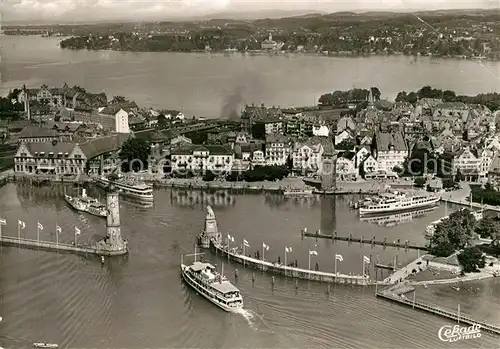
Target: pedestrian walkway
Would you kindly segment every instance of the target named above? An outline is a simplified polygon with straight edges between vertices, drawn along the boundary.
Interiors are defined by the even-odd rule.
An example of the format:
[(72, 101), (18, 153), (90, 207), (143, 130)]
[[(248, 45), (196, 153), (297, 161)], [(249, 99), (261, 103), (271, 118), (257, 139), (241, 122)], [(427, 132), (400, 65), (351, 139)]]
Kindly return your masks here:
[(392, 274), (384, 280), (384, 283), (389, 284), (395, 284), (404, 280), (411, 274), (414, 269), (418, 271), (424, 270), (426, 267), (426, 262), (424, 258), (429, 255), (424, 255), (411, 262), (407, 265), (397, 270)]

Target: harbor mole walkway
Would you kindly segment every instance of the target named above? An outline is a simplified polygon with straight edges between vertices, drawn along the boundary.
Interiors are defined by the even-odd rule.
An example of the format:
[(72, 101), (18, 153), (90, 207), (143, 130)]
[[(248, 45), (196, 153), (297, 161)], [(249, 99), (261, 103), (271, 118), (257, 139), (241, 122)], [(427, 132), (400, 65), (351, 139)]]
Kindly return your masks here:
[(213, 239), (210, 241), (210, 247), (218, 254), (225, 256), (234, 261), (245, 266), (248, 266), (262, 271), (271, 272), (275, 274), (282, 275), (294, 278), (329, 283), (351, 284), (360, 285), (374, 285), (375, 283), (366, 277), (364, 278), (360, 275), (346, 275), (339, 273), (336, 274), (332, 273), (304, 269), (286, 266), (284, 265), (261, 260), (236, 253), (228, 251), (226, 246), (224, 246)]
[(423, 311), (449, 319), (455, 321), (459, 323), (470, 325), (481, 325), (481, 331), (485, 331), (493, 334), (500, 335), (500, 327), (483, 322), (475, 320), (468, 316), (464, 316), (458, 313), (454, 313), (443, 309), (420, 302), (410, 300), (405, 297), (396, 295), (388, 290), (376, 292), (377, 297), (411, 307)]
[(401, 268), (396, 270), (388, 277), (384, 281), (385, 283), (390, 284), (394, 284), (399, 281), (406, 279), (410, 275), (414, 269), (418, 271), (422, 268), (422, 270), (426, 268), (426, 261), (423, 259), (428, 255), (424, 255), (411, 262), (405, 266)]
[(105, 255), (109, 256), (112, 255), (122, 255), (126, 253), (122, 251), (116, 251), (115, 253), (99, 249), (96, 247), (90, 246), (74, 245), (63, 243), (58, 243), (46, 241), (41, 241), (30, 239), (14, 237), (4, 236), (0, 236), (0, 244), (5, 246), (9, 246), (23, 248), (27, 249), (42, 250), (51, 252), (64, 253), (84, 254)]

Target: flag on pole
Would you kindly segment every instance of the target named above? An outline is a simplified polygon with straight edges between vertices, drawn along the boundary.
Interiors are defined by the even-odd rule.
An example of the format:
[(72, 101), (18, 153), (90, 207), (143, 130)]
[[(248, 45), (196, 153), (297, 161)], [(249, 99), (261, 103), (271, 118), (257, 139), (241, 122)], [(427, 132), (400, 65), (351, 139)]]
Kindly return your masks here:
[(75, 227), (75, 233), (76, 235), (80, 235), (81, 233), (80, 229), (77, 227)]
[(37, 222), (37, 226), (39, 230), (43, 230), (43, 227), (41, 223), (39, 222)]
[(243, 242), (245, 247), (250, 247), (250, 246), (247, 240), (244, 239)]
[(269, 246), (264, 243), (262, 243), (263, 250), (264, 248), (267, 252), (269, 250)]
[(335, 259), (341, 262), (343, 261), (343, 256), (339, 254), (335, 254)]
[(292, 251), (292, 247), (285, 247), (285, 251), (288, 253), (291, 253)]
[(18, 224), (20, 228), (20, 229), (24, 229), (25, 227), (25, 223), (22, 221), (18, 220)]
[(62, 228), (61, 227), (56, 225), (56, 232), (58, 233), (62, 233)]
[(366, 256), (363, 256), (363, 259), (364, 263), (370, 264), (370, 258)]
[(0, 225), (6, 225), (7, 221), (6, 223), (6, 219), (0, 218)]
[(234, 237), (230, 236), (232, 235), (227, 234), (228, 241), (234, 242)]
[(316, 255), (317, 257), (318, 253), (315, 251), (311, 251), (310, 249), (309, 254), (312, 255)]

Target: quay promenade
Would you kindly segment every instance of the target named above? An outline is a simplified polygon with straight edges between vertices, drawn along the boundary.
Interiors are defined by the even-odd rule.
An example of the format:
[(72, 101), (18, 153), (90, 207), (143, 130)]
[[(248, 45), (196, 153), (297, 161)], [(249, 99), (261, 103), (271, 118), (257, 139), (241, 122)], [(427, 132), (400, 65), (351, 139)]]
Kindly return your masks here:
[[(483, 331), (497, 335), (500, 335), (500, 327), (483, 322), (475, 320), (468, 316), (460, 314), (459, 310), (455, 313), (438, 307), (409, 299), (403, 295), (392, 292), (392, 288), (376, 292), (376, 297), (397, 303), (415, 309), (446, 318), (450, 320), (455, 321), (459, 324), (474, 325), (481, 325), (481, 331)], [(411, 292), (412, 288), (408, 288), (407, 291)]]
[(0, 244), (4, 246), (23, 248), (26, 249), (41, 250), (49, 252), (66, 253), (82, 254), (86, 255), (91, 254), (98, 255), (102, 254), (95, 247), (80, 245), (74, 245), (70, 244), (45, 241), (23, 238), (4, 236), (0, 236)]
[[(375, 282), (366, 277), (359, 275), (348, 275), (337, 273), (337, 274), (291, 267), (250, 257), (230, 251), (224, 246), (213, 239), (210, 242), (210, 247), (216, 254), (224, 256), (233, 261), (242, 265), (266, 272), (272, 273), (274, 275), (281, 275), (292, 278), (319, 282), (326, 283), (334, 283), (350, 285), (361, 285), (365, 286), (370, 285), (375, 285)], [(383, 283), (378, 283), (382, 285), (388, 285)]]

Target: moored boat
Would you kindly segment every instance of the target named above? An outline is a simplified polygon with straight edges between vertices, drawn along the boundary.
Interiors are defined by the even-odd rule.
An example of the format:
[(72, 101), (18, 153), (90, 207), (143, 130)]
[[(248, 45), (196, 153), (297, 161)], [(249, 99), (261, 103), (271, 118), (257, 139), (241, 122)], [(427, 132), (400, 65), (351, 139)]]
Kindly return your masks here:
[(64, 198), (67, 203), (74, 209), (81, 212), (85, 212), (99, 217), (107, 217), (108, 210), (105, 205), (100, 203), (98, 199), (87, 196), (85, 188), (84, 190), (83, 188), (81, 196), (72, 196), (65, 194)]
[(36, 343), (33, 343), (33, 347), (38, 348), (57, 348), (59, 347), (58, 344), (50, 343), (42, 342), (44, 343), (39, 342), (41, 343), (34, 342)]
[(298, 197), (309, 196), (313, 195), (313, 189), (309, 188), (294, 188), (288, 187), (283, 190), (283, 195), (290, 197)]
[(107, 188), (109, 184), (113, 183), (118, 191), (120, 195), (139, 201), (144, 202), (154, 202), (153, 190), (152, 186), (148, 185), (143, 182), (133, 178), (128, 178), (120, 177), (113, 179), (105, 177), (100, 177), (102, 178), (97, 179), (96, 184), (102, 188)]
[(181, 274), (185, 282), (195, 290), (199, 294), (222, 309), (228, 312), (237, 312), (243, 308), (243, 299), (239, 290), (220, 273), (217, 272), (215, 266), (209, 263), (196, 261), (196, 250), (195, 253), (195, 261), (190, 265), (186, 265), (181, 261)]
[(364, 201), (359, 208), (359, 214), (362, 215), (406, 211), (434, 206), (438, 204), (441, 198), (437, 195), (431, 194), (432, 195), (407, 193), (396, 192), (392, 193), (384, 193)]

